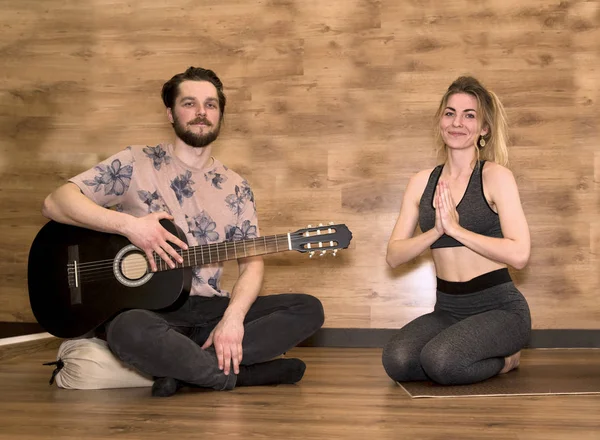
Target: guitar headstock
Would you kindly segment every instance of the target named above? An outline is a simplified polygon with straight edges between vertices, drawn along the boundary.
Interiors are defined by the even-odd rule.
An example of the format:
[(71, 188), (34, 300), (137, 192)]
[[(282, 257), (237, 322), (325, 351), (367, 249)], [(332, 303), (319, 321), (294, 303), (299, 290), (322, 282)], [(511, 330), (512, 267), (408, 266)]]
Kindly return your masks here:
[(300, 229), (290, 234), (291, 248), (302, 253), (308, 252), (311, 258), (315, 253), (319, 253), (319, 256), (323, 256), (330, 250), (335, 257), (339, 249), (343, 249), (348, 247), (352, 238), (352, 233), (345, 224), (335, 224), (331, 223), (327, 225), (320, 224), (317, 226), (308, 225), (307, 228)]

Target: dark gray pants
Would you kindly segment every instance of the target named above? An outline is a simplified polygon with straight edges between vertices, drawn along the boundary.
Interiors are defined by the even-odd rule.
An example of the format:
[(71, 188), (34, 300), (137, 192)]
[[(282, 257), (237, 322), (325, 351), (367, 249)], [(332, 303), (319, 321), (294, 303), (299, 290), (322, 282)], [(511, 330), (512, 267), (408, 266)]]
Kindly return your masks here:
[[(479, 279), (479, 287), (485, 288), (472, 293), (445, 293), (440, 290), (440, 280), (438, 280), (437, 301), (433, 312), (417, 318), (402, 328), (384, 347), (382, 358), (385, 371), (394, 381), (417, 381), (430, 380), (442, 384), (467, 384), (479, 382), (498, 374), (505, 365), (504, 358), (522, 349), (528, 342), (531, 330), (531, 319), (527, 302), (511, 281), (486, 287), (486, 275), (493, 285), (496, 273), (490, 277), (486, 274)], [(472, 282), (460, 283), (442, 282), (459, 288)]]
[[(110, 348), (118, 358), (142, 372), (155, 377), (171, 377), (203, 387), (221, 390), (234, 388), (237, 376), (231, 370), (228, 377), (219, 369), (216, 354), (213, 346), (205, 350), (200, 348), (221, 319), (229, 303), (229, 298), (217, 297), (210, 298), (193, 296), (178, 310), (167, 313), (161, 313), (138, 309), (123, 312), (110, 322), (107, 329), (107, 340)], [(315, 297), (302, 294), (283, 294), (258, 297), (250, 309), (244, 321), (243, 355), (242, 366), (264, 362), (279, 356), (311, 335), (323, 325), (324, 314), (321, 302)]]

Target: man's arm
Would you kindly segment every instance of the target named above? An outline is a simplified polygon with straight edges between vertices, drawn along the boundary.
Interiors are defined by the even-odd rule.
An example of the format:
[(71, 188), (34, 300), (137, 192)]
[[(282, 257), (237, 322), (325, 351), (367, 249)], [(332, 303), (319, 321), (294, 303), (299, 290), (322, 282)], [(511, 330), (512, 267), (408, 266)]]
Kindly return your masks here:
[(46, 197), (42, 209), (42, 214), (51, 220), (103, 232), (119, 234), (126, 237), (135, 245), (144, 251), (153, 271), (157, 269), (153, 254), (155, 252), (172, 267), (176, 266), (169, 256), (181, 263), (183, 259), (168, 242), (173, 243), (182, 248), (187, 250), (187, 245), (177, 237), (167, 231), (160, 225), (159, 220), (165, 218), (174, 220), (167, 212), (154, 213), (144, 217), (139, 218), (100, 206), (83, 194), (77, 185), (70, 182), (65, 184)]
[(71, 182), (68, 182), (57, 189), (45, 198), (42, 208), (42, 214), (46, 217), (57, 222), (83, 227), (103, 232), (125, 235), (131, 217), (130, 215), (104, 208), (98, 205), (83, 194), (77, 185)]
[(238, 259), (240, 274), (231, 294), (230, 303), (222, 319), (209, 336), (202, 348), (205, 349), (214, 344), (218, 360), (219, 368), (223, 370), (225, 375), (229, 375), (231, 364), (235, 374), (239, 374), (239, 366), (243, 357), (243, 351), (242, 342), (244, 334), (244, 319), (250, 308), (258, 296), (262, 285), (264, 270), (264, 263), (261, 256)]

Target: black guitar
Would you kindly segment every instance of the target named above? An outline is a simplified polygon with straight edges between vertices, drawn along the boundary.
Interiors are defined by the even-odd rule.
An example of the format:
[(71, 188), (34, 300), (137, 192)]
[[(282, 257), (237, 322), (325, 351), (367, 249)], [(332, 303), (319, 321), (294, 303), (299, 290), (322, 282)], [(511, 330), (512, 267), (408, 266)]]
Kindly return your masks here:
[[(30, 303), (37, 321), (48, 332), (60, 338), (78, 337), (92, 331), (122, 310), (137, 308), (153, 310), (166, 310), (179, 308), (186, 300), (191, 287), (193, 266), (207, 264), (245, 257), (293, 250), (313, 254), (347, 248), (353, 236), (345, 224), (310, 227), (290, 233), (245, 240), (216, 243), (191, 247), (186, 251), (173, 245), (185, 261), (172, 270), (159, 256), (155, 255), (158, 272), (151, 273), (146, 255), (121, 235), (103, 233), (50, 221), (39, 232), (33, 241), (28, 260), (28, 282)], [(181, 229), (168, 220), (160, 220), (163, 227), (187, 243), (185, 235)]]

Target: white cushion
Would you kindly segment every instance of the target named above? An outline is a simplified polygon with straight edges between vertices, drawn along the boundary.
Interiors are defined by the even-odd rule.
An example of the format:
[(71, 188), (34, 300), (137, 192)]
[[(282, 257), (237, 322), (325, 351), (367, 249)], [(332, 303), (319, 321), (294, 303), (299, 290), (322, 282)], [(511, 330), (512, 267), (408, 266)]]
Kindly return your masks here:
[(150, 387), (153, 383), (152, 378), (144, 375), (116, 358), (105, 341), (97, 338), (81, 339), (66, 340), (60, 345), (57, 356), (57, 360), (61, 360), (65, 366), (57, 372), (55, 379), (58, 387), (68, 389), (98, 389), (140, 387)]

